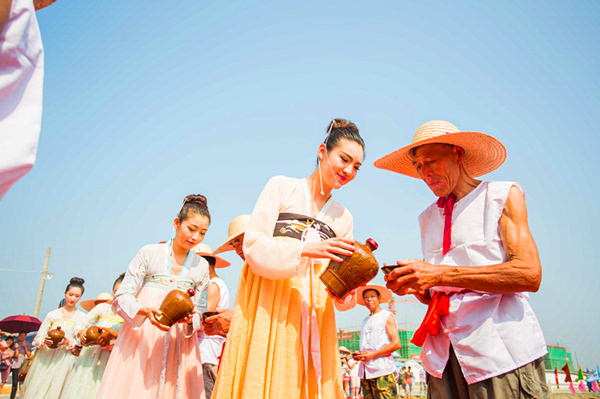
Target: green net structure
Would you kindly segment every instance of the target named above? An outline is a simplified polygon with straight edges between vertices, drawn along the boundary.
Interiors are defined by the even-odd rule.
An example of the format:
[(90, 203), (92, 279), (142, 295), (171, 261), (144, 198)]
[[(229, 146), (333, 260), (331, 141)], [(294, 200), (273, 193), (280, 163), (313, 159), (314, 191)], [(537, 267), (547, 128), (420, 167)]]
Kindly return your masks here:
[(565, 364), (569, 364), (569, 369), (571, 373), (575, 373), (575, 369), (573, 365), (571, 353), (566, 351), (565, 347), (553, 346), (548, 346), (548, 353), (544, 357), (544, 362), (546, 370), (552, 371), (557, 367), (560, 371)]
[[(414, 331), (406, 330), (399, 330), (399, 336), (401, 344), (401, 348), (397, 351), (400, 355), (402, 359), (411, 359), (413, 355), (420, 355), (422, 349), (410, 343), (410, 341), (414, 335)], [(338, 334), (338, 343), (340, 347), (343, 346), (352, 352), (360, 350), (360, 331), (345, 331)]]

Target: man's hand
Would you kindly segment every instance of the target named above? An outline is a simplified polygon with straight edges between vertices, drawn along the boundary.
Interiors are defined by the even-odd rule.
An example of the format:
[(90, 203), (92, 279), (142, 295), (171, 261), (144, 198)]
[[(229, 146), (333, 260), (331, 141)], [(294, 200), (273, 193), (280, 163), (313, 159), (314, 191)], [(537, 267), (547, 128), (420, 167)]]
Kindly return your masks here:
[(226, 337), (230, 327), (231, 320), (233, 316), (233, 309), (220, 309), (216, 311), (220, 314), (206, 318), (203, 323), (204, 331), (207, 335), (218, 335)]
[(428, 302), (425, 292), (430, 288), (439, 284), (439, 279), (441, 267), (416, 259), (405, 259), (396, 263), (401, 267), (397, 267), (384, 277), (387, 282), (386, 286), (395, 293), (401, 296), (410, 294), (414, 294), (422, 303), (425, 299)]

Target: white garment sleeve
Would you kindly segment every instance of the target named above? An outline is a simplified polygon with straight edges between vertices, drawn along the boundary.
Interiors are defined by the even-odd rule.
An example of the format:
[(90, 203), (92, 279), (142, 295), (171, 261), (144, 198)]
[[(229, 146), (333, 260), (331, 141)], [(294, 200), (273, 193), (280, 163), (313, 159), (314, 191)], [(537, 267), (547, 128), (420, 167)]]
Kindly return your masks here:
[(44, 319), (33, 341), (33, 345), (39, 348), (43, 346), (45, 339), (50, 328), (52, 324), (55, 320), (55, 316), (54, 318), (52, 312), (49, 312)]
[(196, 310), (193, 316), (193, 323), (185, 325), (183, 329), (184, 335), (187, 338), (194, 336), (194, 340), (196, 334), (200, 329), (202, 325), (201, 312), (199, 308), (201, 296), (206, 293), (208, 286), (210, 282), (210, 278), (208, 273), (204, 273), (202, 278), (200, 281), (196, 281), (196, 292), (193, 298), (194, 306)]
[(142, 285), (148, 270), (148, 259), (144, 256), (143, 247), (136, 255), (131, 262), (121, 285), (115, 296), (114, 302), (116, 307), (117, 312), (127, 323), (131, 325), (134, 330), (138, 329), (147, 318), (137, 314), (143, 306), (137, 301), (137, 295)]
[(77, 321), (73, 329), (74, 333), (73, 334), (76, 338), (78, 332), (83, 329), (87, 329), (95, 323), (99, 318), (103, 310), (103, 306), (97, 305), (87, 314), (81, 319)]
[(244, 253), (249, 266), (256, 275), (271, 279), (282, 279), (306, 275), (310, 259), (306, 258), (302, 259), (301, 254), (306, 242), (296, 241), (274, 241), (273, 232), (280, 212), (280, 208), (286, 192), (286, 177), (274, 177), (269, 180), (258, 199), (247, 226), (244, 238)]

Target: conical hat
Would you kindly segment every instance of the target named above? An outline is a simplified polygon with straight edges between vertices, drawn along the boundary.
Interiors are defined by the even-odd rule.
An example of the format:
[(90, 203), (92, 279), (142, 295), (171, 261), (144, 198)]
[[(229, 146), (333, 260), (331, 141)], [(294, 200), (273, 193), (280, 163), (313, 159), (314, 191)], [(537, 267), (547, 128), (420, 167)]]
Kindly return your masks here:
[(462, 132), (450, 122), (436, 120), (422, 124), (416, 131), (411, 144), (400, 149), (377, 160), (374, 164), (377, 168), (384, 169), (420, 179), (412, 163), (412, 150), (422, 145), (439, 143), (460, 146), (465, 152), (463, 163), (464, 167), (469, 176), (476, 177), (489, 173), (498, 168), (506, 158), (506, 149), (498, 140), (486, 134), (478, 132)]
[(357, 302), (359, 305), (366, 306), (363, 297), (363, 292), (367, 290), (374, 290), (378, 292), (380, 296), (379, 300), (381, 305), (382, 304), (390, 301), (392, 297), (392, 292), (387, 288), (382, 286), (376, 285), (367, 285), (362, 287), (357, 288), (356, 297), (357, 295)]
[(94, 299), (87, 300), (80, 302), (80, 306), (85, 310), (89, 312), (90, 311), (98, 304), (111, 301), (113, 298), (111, 294), (109, 293), (101, 293)]
[(193, 247), (191, 250), (200, 256), (207, 257), (211, 257), (215, 259), (215, 268), (222, 268), (230, 266), (230, 262), (227, 261), (220, 257), (216, 256), (209, 246), (206, 244), (200, 243)]
[(233, 247), (229, 244), (234, 240), (241, 235), (245, 233), (246, 227), (251, 215), (246, 214), (238, 216), (231, 221), (229, 225), (228, 237), (227, 241), (217, 248), (213, 253), (216, 254), (233, 250)]

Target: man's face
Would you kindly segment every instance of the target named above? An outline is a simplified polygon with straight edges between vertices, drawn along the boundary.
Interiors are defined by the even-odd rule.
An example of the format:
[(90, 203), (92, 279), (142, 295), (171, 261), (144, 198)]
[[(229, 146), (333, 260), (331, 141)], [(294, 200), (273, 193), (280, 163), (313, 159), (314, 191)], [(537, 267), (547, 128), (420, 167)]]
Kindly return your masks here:
[(241, 235), (235, 238), (230, 244), (234, 249), (236, 253), (241, 259), (245, 261), (245, 257), (243, 251), (243, 246), (244, 234), (241, 234)]
[(24, 341), (26, 337), (26, 333), (20, 333), (18, 339), (19, 337), (19, 342), (23, 342)]
[(363, 292), (363, 299), (367, 308), (372, 312), (376, 310), (379, 306), (380, 302), (379, 299), (379, 295), (377, 291), (373, 290), (367, 290)]
[(427, 144), (414, 149), (413, 164), (419, 177), (423, 180), (436, 196), (440, 197), (444, 197), (450, 194), (456, 186), (460, 177), (460, 161), (462, 160), (463, 150), (459, 147), (442, 144)]

